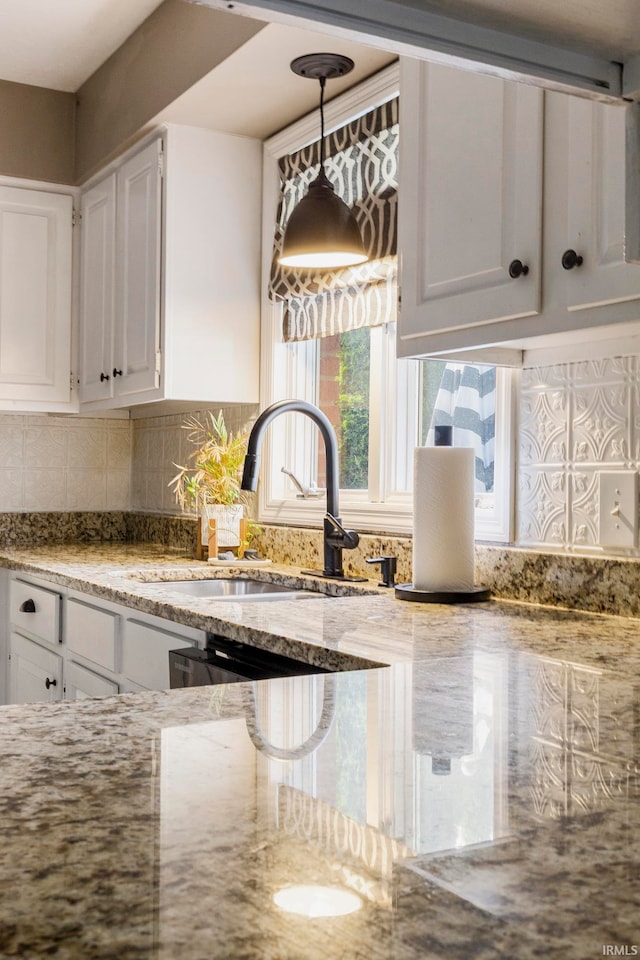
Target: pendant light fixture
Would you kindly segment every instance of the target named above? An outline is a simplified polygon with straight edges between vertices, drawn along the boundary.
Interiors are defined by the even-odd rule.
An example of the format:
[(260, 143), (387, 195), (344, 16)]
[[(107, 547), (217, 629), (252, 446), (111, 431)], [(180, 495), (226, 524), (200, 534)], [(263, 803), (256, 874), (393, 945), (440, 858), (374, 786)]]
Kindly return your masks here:
[(345, 202), (337, 196), (324, 170), (325, 153), (324, 134), (324, 94), (326, 81), (347, 74), (353, 69), (354, 61), (340, 54), (320, 53), (304, 55), (293, 60), (290, 65), (291, 70), (299, 76), (320, 80), (320, 115), (321, 127), (320, 150), (320, 169), (317, 177), (310, 185), (308, 191), (292, 212), (287, 223), (279, 263), (296, 268), (330, 268), (356, 265), (368, 260), (354, 214)]

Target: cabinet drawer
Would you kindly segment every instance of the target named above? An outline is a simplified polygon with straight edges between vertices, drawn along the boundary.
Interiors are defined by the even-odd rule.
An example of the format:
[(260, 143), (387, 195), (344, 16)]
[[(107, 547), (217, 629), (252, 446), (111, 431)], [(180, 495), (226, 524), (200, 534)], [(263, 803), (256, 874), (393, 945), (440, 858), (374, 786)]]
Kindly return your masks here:
[(19, 580), (10, 580), (9, 599), (10, 621), (17, 630), (32, 635), (49, 644), (58, 644), (60, 640), (60, 608), (61, 598), (59, 594)]
[(170, 688), (168, 651), (191, 644), (184, 636), (163, 631), (129, 619), (126, 623), (123, 645), (122, 673), (130, 680), (150, 690), (162, 690)]
[(117, 694), (119, 690), (117, 684), (98, 675), (75, 663), (66, 663), (65, 668), (65, 699), (78, 699), (107, 696)]
[(67, 606), (66, 627), (66, 639), (69, 650), (113, 672), (117, 671), (117, 635), (119, 616), (115, 614), (74, 599), (69, 599)]

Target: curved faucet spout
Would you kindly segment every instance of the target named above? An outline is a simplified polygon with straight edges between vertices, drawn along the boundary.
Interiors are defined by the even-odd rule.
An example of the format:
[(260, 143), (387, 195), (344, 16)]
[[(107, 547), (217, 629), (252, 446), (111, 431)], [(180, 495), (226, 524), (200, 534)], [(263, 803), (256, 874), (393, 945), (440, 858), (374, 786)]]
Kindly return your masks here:
[(341, 526), (339, 514), (338, 499), (339, 482), (338, 475), (338, 448), (336, 436), (333, 426), (322, 410), (307, 401), (299, 400), (281, 400), (267, 407), (258, 417), (249, 435), (241, 485), (242, 489), (256, 491), (260, 462), (260, 451), (265, 428), (280, 414), (288, 412), (300, 412), (311, 418), (320, 430), (325, 445), (327, 513), (324, 523), (324, 569), (321, 575), (341, 579), (345, 578), (342, 566), (342, 549), (356, 547), (359, 537), (352, 531), (347, 531)]
[(327, 512), (334, 516), (338, 516), (338, 452), (336, 436), (333, 426), (322, 410), (307, 401), (299, 400), (283, 400), (270, 405), (259, 415), (249, 435), (242, 480), (242, 490), (256, 490), (260, 461), (260, 451), (265, 428), (280, 414), (291, 411), (303, 413), (314, 421), (318, 427), (324, 440), (326, 459)]

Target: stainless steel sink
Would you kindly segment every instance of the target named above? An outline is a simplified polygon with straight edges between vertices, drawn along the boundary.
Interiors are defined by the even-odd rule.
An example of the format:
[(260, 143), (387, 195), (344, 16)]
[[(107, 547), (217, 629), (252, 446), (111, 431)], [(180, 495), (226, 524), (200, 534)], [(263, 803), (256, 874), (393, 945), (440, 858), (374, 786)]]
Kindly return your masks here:
[(218, 579), (208, 579), (161, 581), (167, 590), (183, 593), (197, 598), (213, 598), (217, 600), (239, 600), (246, 601), (318, 598), (324, 595), (314, 591), (294, 588), (281, 584), (247, 578), (220, 578)]

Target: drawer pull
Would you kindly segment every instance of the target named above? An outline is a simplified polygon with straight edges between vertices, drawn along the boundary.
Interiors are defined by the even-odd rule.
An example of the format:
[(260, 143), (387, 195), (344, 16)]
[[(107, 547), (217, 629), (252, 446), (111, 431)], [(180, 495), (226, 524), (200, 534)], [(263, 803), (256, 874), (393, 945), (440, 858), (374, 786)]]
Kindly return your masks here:
[(20, 612), (29, 613), (35, 613), (37, 608), (33, 599), (29, 598), (23, 602), (19, 608)]
[(47, 677), (45, 681), (45, 685), (47, 690), (49, 690), (51, 686), (52, 687), (58, 686), (57, 685), (57, 681), (55, 678), (51, 679)]

